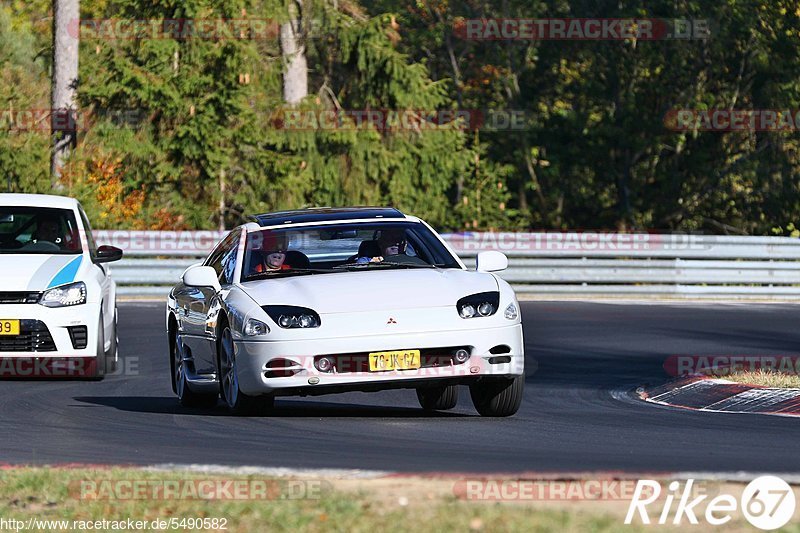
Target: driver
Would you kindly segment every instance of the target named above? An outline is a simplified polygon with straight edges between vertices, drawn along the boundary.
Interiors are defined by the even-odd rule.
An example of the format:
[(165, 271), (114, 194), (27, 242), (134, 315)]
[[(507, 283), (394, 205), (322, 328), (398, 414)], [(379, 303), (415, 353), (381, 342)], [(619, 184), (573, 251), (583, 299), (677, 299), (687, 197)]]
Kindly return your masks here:
[(259, 258), (252, 269), (253, 273), (260, 273), (272, 271), (290, 270), (291, 266), (285, 263), (288, 244), (288, 239), (286, 234), (276, 234), (272, 232), (264, 232), (262, 245), (260, 250), (253, 250), (255, 257)]
[(402, 230), (383, 230), (378, 240), (378, 242), (384, 258), (407, 253), (406, 252), (407, 242), (405, 236), (405, 232)]
[(60, 246), (63, 241), (63, 236), (61, 230), (60, 220), (56, 217), (46, 215), (38, 219), (36, 236), (38, 241), (47, 241)]
[(381, 262), (393, 256), (405, 255), (407, 246), (407, 242), (404, 230), (382, 230), (380, 236), (377, 241), (381, 254), (383, 255), (374, 257), (359, 257), (356, 261), (357, 264), (366, 264), (370, 263)]

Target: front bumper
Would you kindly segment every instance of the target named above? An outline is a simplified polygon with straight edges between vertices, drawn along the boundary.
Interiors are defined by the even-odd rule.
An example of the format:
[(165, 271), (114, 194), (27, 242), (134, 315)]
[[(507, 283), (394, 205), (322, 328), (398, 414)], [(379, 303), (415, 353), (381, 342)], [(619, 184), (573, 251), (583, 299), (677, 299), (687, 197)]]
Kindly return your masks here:
[[(36, 304), (0, 304), (0, 319), (9, 319), (20, 320), (21, 324), (20, 336), (0, 336), (0, 377), (35, 377), (39, 373), (49, 375), (41, 362), (75, 360), (79, 362), (72, 368), (89, 368), (96, 358), (99, 331), (98, 323), (101, 310), (99, 303), (88, 303), (72, 307), (50, 308)], [(86, 327), (85, 339), (79, 330), (73, 329), (73, 336), (70, 335), (70, 328)]]
[[(521, 324), (481, 329), (448, 331), (395, 335), (380, 335), (292, 341), (260, 341), (238, 340), (234, 341), (239, 385), (242, 392), (249, 395), (274, 394), (278, 395), (319, 394), (349, 390), (378, 390), (388, 388), (425, 386), (438, 382), (456, 383), (467, 382), (489, 376), (518, 376), (524, 373), (523, 337)], [(470, 358), (462, 364), (403, 370), (368, 372), (357, 371), (325, 373), (315, 369), (314, 357), (325, 355), (356, 354), (397, 350), (434, 349), (464, 345), (469, 348)], [(267, 377), (274, 368), (269, 363), (287, 359), (296, 364), (287, 368), (294, 374), (283, 377)], [(505, 348), (500, 354), (489, 351), (501, 346)]]

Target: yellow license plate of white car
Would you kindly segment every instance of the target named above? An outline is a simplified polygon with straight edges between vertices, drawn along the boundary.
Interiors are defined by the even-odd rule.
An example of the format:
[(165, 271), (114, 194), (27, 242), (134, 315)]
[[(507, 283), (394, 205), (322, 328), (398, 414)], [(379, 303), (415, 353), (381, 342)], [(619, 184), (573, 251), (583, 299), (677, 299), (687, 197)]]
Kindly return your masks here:
[(419, 369), (421, 367), (419, 350), (402, 350), (400, 351), (393, 351), (369, 353), (369, 367), (370, 371), (407, 370)]
[(20, 335), (20, 320), (0, 319), (0, 335)]

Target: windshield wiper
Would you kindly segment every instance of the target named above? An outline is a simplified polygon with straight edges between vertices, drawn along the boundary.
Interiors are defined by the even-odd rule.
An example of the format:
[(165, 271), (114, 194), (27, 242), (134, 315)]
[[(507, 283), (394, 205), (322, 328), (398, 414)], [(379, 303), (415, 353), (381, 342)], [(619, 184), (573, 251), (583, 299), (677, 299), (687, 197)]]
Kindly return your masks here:
[(292, 268), (294, 269), (267, 271), (248, 275), (244, 279), (245, 282), (250, 281), (268, 279), (278, 277), (283, 277), (298, 274), (311, 274), (330, 273), (334, 271), (330, 269), (296, 268)]
[(438, 268), (434, 265), (426, 264), (404, 263), (396, 263), (389, 261), (385, 261), (380, 264), (388, 266), (408, 268)]
[(381, 267), (408, 268), (438, 268), (438, 265), (407, 263), (399, 263), (388, 261), (384, 261), (382, 262), (373, 262), (360, 264), (356, 263), (351, 263), (335, 266), (334, 269), (343, 269), (347, 270), (351, 269), (360, 270), (367, 270)]

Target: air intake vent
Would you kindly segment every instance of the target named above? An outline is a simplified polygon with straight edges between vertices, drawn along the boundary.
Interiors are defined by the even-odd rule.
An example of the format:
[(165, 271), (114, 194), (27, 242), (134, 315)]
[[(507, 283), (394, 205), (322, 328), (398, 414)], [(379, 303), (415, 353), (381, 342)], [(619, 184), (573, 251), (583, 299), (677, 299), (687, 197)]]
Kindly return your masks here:
[(21, 320), (20, 335), (5, 336), (7, 335), (0, 336), (0, 352), (47, 352), (56, 350), (55, 344), (47, 327), (43, 322), (36, 320)]
[(507, 345), (497, 345), (490, 349), (490, 353), (494, 355), (505, 354), (509, 353), (511, 352), (511, 348)]
[(42, 293), (36, 292), (0, 292), (0, 304), (37, 304)]
[(87, 345), (88, 333), (86, 326), (72, 326), (68, 328), (71, 341), (74, 349), (85, 349)]

